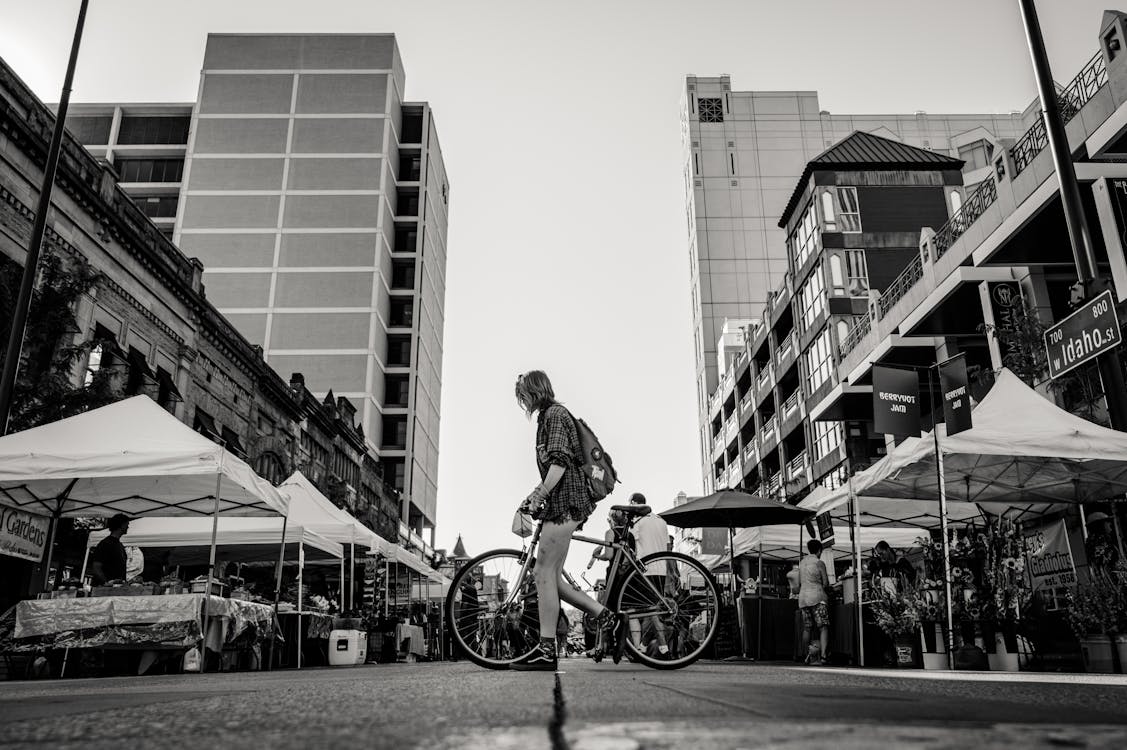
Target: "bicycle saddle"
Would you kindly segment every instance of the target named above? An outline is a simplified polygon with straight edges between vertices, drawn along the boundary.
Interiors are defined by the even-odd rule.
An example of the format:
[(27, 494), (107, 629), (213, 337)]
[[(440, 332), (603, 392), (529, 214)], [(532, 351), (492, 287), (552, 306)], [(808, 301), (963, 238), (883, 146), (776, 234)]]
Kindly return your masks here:
[(652, 511), (649, 505), (626, 504), (624, 505), (615, 505), (611, 506), (611, 511), (618, 511), (628, 515), (642, 516), (647, 515)]

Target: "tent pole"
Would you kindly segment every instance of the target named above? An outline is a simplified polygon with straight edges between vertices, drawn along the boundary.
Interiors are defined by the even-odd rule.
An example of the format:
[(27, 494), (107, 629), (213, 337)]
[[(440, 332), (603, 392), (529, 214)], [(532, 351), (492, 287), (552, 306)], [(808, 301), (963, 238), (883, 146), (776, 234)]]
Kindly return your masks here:
[[(942, 549), (944, 564), (944, 587), (946, 602), (947, 645), (949, 669), (954, 670), (954, 646), (952, 586), (950, 555), (950, 541), (948, 535), (948, 518), (944, 463), (938, 433), (938, 421), (939, 413), (933, 397), (931, 398), (933, 411), (932, 430), (936, 460), (937, 481), (939, 490)], [(932, 368), (928, 367), (929, 394), (935, 393), (933, 382)]]
[(209, 561), (206, 586), (204, 591), (203, 604), (203, 629), (200, 650), (201, 654), (200, 673), (206, 672), (206, 649), (208, 628), (210, 624), (209, 619), (210, 600), (214, 570), (216, 559), (217, 530), (220, 505), (221, 483), (223, 474), (222, 470), (226, 451), (221, 445), (219, 468), (216, 479), (215, 500), (213, 515), (213, 521), (209, 553)]
[(87, 542), (85, 549), (83, 561), (79, 578), (84, 584), (87, 569), (88, 565), (90, 549), (89, 543)]
[(762, 660), (761, 645), (762, 647), (762, 623), (763, 619), (762, 615), (763, 599), (762, 593), (763, 589), (763, 543), (762, 528), (761, 530), (759, 544), (757, 593), (758, 602), (757, 613), (757, 660)]
[(343, 554), (340, 560), (340, 578), (338, 586), (339, 596), (339, 601), (338, 608), (343, 609), (345, 603), (344, 590), (345, 566), (345, 558)]
[(49, 536), (46, 551), (42, 582), (39, 590), (46, 592), (50, 577), (50, 567), (53, 557), (53, 549), (55, 541), (58, 522), (61, 517), (64, 505), (77, 481), (77, 478), (72, 480), (56, 499), (56, 506), (49, 525)]
[(298, 560), (299, 565), (298, 572), (297, 613), (297, 634), (296, 638), (297, 652), (296, 661), (297, 669), (301, 670), (302, 662), (303, 641), (302, 634), (302, 619), (303, 599), (304, 577), (303, 578), (305, 557), (303, 542), (299, 540), (298, 549), (299, 553)]
[(730, 555), (729, 566), (730, 570), (732, 601), (737, 613), (737, 625), (739, 630), (740, 650), (742, 658), (747, 659), (747, 651), (745, 639), (745, 627), (741, 604), (737, 586), (736, 563), (734, 552), (734, 528), (729, 525), (729, 535)]
[(384, 618), (386, 619), (389, 615), (389, 605), (388, 601), (390, 568), (390, 561), (385, 558), (385, 574), (384, 579), (385, 583), (383, 601), (384, 599)]
[(350, 558), (351, 568), (349, 577), (348, 604), (349, 611), (354, 611), (355, 577), (356, 568), (355, 553), (355, 543), (350, 543)]
[(850, 503), (852, 507), (851, 518), (851, 533), (854, 561), (855, 597), (854, 595), (855, 614), (857, 626), (857, 665), (865, 666), (864, 645), (862, 591), (863, 583), (860, 538), (860, 517), (859, 500), (853, 490), (852, 471), (851, 465), (848, 480), (848, 488)]
[(280, 635), (280, 622), (278, 618), (278, 608), (281, 590), (282, 576), (286, 540), (285, 536), (288, 523), (288, 512), (287, 516), (283, 516), (283, 521), (279, 554), (278, 561), (276, 566), (274, 600), (273, 606), (274, 614), (274, 621), (271, 628), (276, 628), (278, 632), (273, 632), (268, 647), (268, 671), (272, 671), (274, 663), (274, 646), (277, 635)]

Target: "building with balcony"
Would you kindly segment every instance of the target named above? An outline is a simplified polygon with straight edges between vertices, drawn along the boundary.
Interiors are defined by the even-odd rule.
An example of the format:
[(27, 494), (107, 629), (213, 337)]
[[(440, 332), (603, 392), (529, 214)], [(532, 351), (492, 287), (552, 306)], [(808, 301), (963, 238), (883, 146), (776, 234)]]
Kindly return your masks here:
[[(961, 158), (862, 132), (854, 133), (809, 162), (791, 191), (778, 224), (787, 236), (787, 274), (759, 315), (761, 320), (708, 403), (706, 482), (712, 487), (737, 486), (794, 500), (818, 483), (831, 488), (881, 456), (894, 438), (872, 432), (872, 367), (876, 364), (925, 367), (960, 353), (966, 356), (973, 399), (990, 387), (993, 372), (1043, 351), (1037, 341), (1025, 354), (1015, 349), (1024, 315), (1043, 328), (1068, 315), (1076, 276), (1055, 173), (1042, 121), (1035, 119), (1019, 137), (991, 139), (985, 171)], [(1127, 191), (1127, 69), (1127, 15), (1105, 13), (1099, 37), (1100, 51), (1060, 91), (1061, 109), (1102, 276), (1113, 279), (1119, 304), (1127, 298), (1127, 262), (1122, 254), (1126, 227), (1118, 224), (1108, 187), (1118, 178)], [(1026, 369), (1043, 393), (1099, 422), (1108, 419), (1094, 363), (1078, 369), (1069, 387), (1050, 387), (1042, 365)], [(929, 430), (936, 393), (922, 376), (921, 408), (924, 428)], [(735, 440), (727, 425), (736, 420)], [(743, 476), (733, 484), (733, 467)]]
[[(790, 268), (785, 228), (777, 226), (794, 188), (794, 179), (814, 157), (858, 130), (964, 161), (965, 184), (982, 182), (993, 167), (990, 157), (1001, 139), (1018, 138), (1035, 119), (1036, 108), (1008, 114), (930, 114), (922, 112), (897, 115), (833, 114), (820, 108), (817, 91), (733, 91), (729, 77), (687, 76), (682, 107), (682, 129), (696, 375), (696, 393), (706, 489), (718, 486), (716, 476), (706, 468), (713, 465), (715, 397), (724, 390), (730, 358), (724, 356), (725, 329), (747, 328), (758, 321)], [(856, 206), (847, 205), (838, 218), (842, 232), (856, 213)], [(789, 302), (773, 302), (774, 313), (782, 315)], [(736, 408), (726, 406), (726, 416)]]
[(429, 103), (404, 101), (405, 74), (394, 34), (293, 35), (209, 34), (206, 46), (198, 98), (194, 104), (89, 104), (72, 106), (66, 123), (75, 136), (116, 172), (126, 192), (188, 256), (202, 260), (207, 297), (244, 336), (262, 349), (264, 359), (283, 377), (300, 372), (309, 390), (320, 399), (332, 391), (356, 405), (357, 420), (388, 481), (403, 495), (402, 519), (415, 534), (426, 534), (432, 545), (436, 506), (445, 281), (448, 180)]

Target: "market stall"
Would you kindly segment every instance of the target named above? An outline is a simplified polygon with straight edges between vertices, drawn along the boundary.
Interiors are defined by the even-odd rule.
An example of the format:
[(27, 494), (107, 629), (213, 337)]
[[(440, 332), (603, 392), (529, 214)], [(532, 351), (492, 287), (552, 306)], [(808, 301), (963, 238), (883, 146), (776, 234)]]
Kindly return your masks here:
[[(0, 504), (50, 518), (49, 532), (43, 546), (42, 579), (45, 591), (52, 579), (52, 555), (58, 519), (65, 517), (153, 516), (210, 517), (208, 584), (203, 588), (210, 591), (218, 516), (286, 516), (288, 500), (252, 470), (248, 463), (186, 426), (147, 397), (137, 396), (62, 420), (0, 438)], [(201, 636), (209, 631), (210, 608), (202, 608)]]

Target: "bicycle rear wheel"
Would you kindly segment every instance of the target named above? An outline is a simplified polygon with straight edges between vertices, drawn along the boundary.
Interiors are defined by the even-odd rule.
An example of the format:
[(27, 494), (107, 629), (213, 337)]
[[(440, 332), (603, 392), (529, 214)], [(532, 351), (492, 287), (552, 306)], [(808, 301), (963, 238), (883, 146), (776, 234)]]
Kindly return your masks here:
[[(504, 549), (484, 553), (466, 563), (455, 575), (451, 583), (446, 602), (446, 620), (454, 644), (468, 659), (481, 666), (492, 669), (507, 669), (510, 664), (531, 653), (537, 646), (540, 640), (538, 606), (532, 566), (527, 572), (523, 580), (519, 580), (523, 558), (518, 550)], [(506, 606), (505, 601), (512, 590), (519, 591), (511, 604)]]
[(615, 609), (626, 614), (628, 619), (628, 637), (626, 648), (634, 660), (655, 669), (678, 669), (693, 663), (704, 653), (717, 632), (720, 612), (720, 595), (715, 579), (703, 565), (689, 556), (673, 552), (658, 552), (641, 559), (646, 571), (644, 576), (631, 567), (618, 586), (612, 599)]

